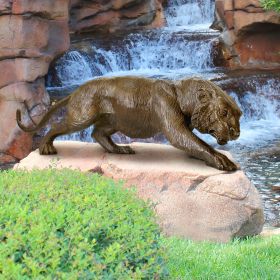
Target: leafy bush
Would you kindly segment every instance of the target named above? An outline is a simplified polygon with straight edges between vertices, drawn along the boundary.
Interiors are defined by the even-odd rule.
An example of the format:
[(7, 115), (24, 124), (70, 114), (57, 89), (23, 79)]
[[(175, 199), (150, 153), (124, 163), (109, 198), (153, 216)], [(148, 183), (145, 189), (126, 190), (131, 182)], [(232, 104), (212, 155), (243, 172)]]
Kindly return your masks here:
[(273, 10), (279, 12), (280, 12), (280, 1), (278, 0), (261, 0), (261, 3), (263, 7), (267, 10)]
[(84, 174), (77, 171), (66, 170), (58, 171), (50, 168), (50, 170), (29, 172), (25, 171), (10, 171), (0, 172), (0, 279), (160, 279), (164, 273), (163, 264), (162, 250), (159, 244), (160, 236), (159, 230), (155, 222), (152, 210), (148, 208), (146, 203), (136, 198), (132, 192), (121, 188), (121, 183), (117, 183), (94, 174)]

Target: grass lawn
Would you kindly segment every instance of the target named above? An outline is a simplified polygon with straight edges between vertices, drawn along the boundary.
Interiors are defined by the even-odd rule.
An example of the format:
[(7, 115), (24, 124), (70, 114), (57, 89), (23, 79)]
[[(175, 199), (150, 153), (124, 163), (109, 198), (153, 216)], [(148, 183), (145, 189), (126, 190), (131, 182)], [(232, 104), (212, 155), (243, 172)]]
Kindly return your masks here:
[(280, 279), (280, 236), (273, 236), (264, 238), (259, 237), (249, 238), (246, 240), (236, 240), (226, 244), (217, 244), (205, 242), (200, 243), (174, 238), (168, 238), (163, 240), (163, 244), (166, 248), (168, 257), (167, 265), (170, 275), (170, 279), (198, 279), (241, 280), (265, 280), (267, 279), (276, 280)]

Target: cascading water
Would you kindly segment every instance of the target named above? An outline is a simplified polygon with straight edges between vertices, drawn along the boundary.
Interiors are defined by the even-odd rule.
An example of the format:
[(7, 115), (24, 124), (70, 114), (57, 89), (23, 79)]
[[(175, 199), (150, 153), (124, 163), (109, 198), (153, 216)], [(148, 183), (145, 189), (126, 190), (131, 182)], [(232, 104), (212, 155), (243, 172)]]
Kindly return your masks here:
[[(229, 92), (241, 107), (244, 114), (241, 120), (241, 134), (239, 139), (223, 147), (217, 145), (215, 140), (210, 136), (198, 134), (212, 145), (229, 150), (240, 163), (243, 168), (256, 185), (264, 197), (266, 218), (269, 222), (280, 220), (280, 195), (276, 192), (271, 191), (272, 186), (280, 186), (279, 180), (280, 174), (280, 118), (279, 79), (268, 76), (265, 80), (259, 80), (257, 76), (250, 76), (238, 78), (238, 86), (241, 79), (245, 85), (243, 90), (227, 87), (227, 83), (231, 84), (231, 79), (222, 70), (214, 67), (211, 54), (213, 44), (219, 34), (209, 28), (213, 20), (214, 10), (214, 0), (170, 0), (166, 12), (167, 27), (159, 29), (142, 31), (110, 37), (109, 42), (104, 43), (104, 38), (84, 41), (84, 46), (70, 51), (57, 61), (55, 68), (56, 72), (55, 79), (49, 74), (48, 85), (51, 92), (55, 86), (63, 90), (68, 87), (77, 86), (85, 81), (101, 76), (130, 75), (140, 75), (158, 78), (178, 79), (193, 76), (200, 76), (204, 78), (217, 80), (218, 84)], [(88, 141), (92, 141), (91, 135), (92, 127), (84, 131), (59, 138), (66, 139)], [(133, 140), (119, 134), (112, 137), (118, 142), (129, 142)], [(163, 138), (152, 138), (145, 141), (164, 141)], [(77, 46), (74, 41), (73, 47)]]
[[(87, 51), (86, 55), (78, 50), (70, 51), (60, 59), (56, 66), (56, 72), (62, 87), (81, 84), (85, 81), (99, 76), (126, 75), (139, 75), (175, 79), (194, 75), (199, 76), (212, 75), (211, 70), (214, 67), (211, 55), (213, 44), (218, 35), (216, 31), (208, 29), (213, 19), (213, 8), (208, 9), (214, 5), (214, 0), (201, 1), (185, 0), (176, 1), (170, 1), (166, 14), (166, 18), (168, 25), (166, 28), (142, 31), (125, 35), (121, 38), (112, 36), (108, 46), (104, 46), (103, 37), (100, 41), (95, 38), (92, 42), (88, 42)], [(80, 72), (85, 69), (84, 75)], [(196, 28), (196, 32), (192, 31)]]
[[(93, 74), (92, 70), (91, 70), (89, 57), (82, 55), (79, 51), (75, 50), (69, 52), (65, 54), (63, 61), (63, 65), (57, 73), (58, 73), (58, 78), (60, 82), (62, 85), (71, 83), (72, 85), (74, 80), (76, 83), (80, 84), (92, 78)], [(72, 70), (75, 69), (74, 71)]]
[(199, 0), (201, 1), (193, 0), (168, 0), (168, 6), (165, 13), (168, 27), (172, 27), (172, 28), (176, 27), (180, 29), (199, 29), (204, 28), (208, 29), (208, 28), (211, 23), (213, 19), (214, 2), (211, 0)]
[(206, 34), (202, 38), (192, 38), (193, 34), (174, 34), (163, 30), (163, 34), (158, 34), (152, 31), (144, 34), (130, 34), (124, 40), (122, 46), (114, 46), (109, 49), (98, 47), (94, 45), (90, 46), (90, 53), (88, 55), (91, 60), (75, 50), (68, 53), (64, 56), (56, 67), (56, 71), (62, 87), (66, 86), (80, 84), (87, 80), (100, 76), (125, 75), (142, 75), (152, 77), (173, 78), (179, 78), (187, 75), (200, 75), (213, 67), (213, 63), (211, 57), (212, 44), (216, 34)]

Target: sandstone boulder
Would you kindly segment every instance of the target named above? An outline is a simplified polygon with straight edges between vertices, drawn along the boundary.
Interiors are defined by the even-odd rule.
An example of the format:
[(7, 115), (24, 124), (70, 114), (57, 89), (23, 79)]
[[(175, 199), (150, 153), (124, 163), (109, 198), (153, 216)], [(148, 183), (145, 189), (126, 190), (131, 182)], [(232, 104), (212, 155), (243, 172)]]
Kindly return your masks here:
[(160, 225), (164, 233), (168, 235), (182, 236), (196, 240), (205, 240), (226, 242), (233, 238), (259, 234), (263, 228), (264, 218), (262, 204), (258, 191), (241, 170), (230, 174), (208, 166), (202, 161), (188, 157), (185, 153), (169, 145), (134, 143), (130, 146), (136, 151), (136, 155), (119, 155), (106, 153), (98, 144), (75, 142), (54, 142), (59, 155), (49, 156), (40, 156), (37, 149), (15, 166), (16, 169), (21, 168), (46, 168), (50, 167), (61, 168), (65, 167), (100, 173), (111, 178), (124, 180), (126, 188), (135, 186), (139, 197), (152, 202)]
[(70, 19), (70, 27), (72, 31), (77, 33), (94, 31), (113, 32), (121, 29), (122, 31), (140, 26), (159, 27), (164, 25), (164, 18), (162, 4), (160, 0), (146, 0), (142, 1), (136, 0), (100, 1), (71, 0)]
[(216, 0), (216, 18), (213, 27), (222, 31), (220, 38), (222, 45), (225, 60), (231, 68), (270, 69), (280, 69), (280, 14), (272, 11), (264, 11), (259, 0)]

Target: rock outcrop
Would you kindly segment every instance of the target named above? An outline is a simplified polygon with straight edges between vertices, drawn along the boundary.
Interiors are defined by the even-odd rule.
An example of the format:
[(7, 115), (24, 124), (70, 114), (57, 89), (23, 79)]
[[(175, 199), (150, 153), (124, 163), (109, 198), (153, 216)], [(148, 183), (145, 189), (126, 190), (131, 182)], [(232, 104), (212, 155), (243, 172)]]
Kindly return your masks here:
[(216, 19), (212, 26), (214, 28), (221, 30), (222, 32), (220, 39), (223, 51), (223, 55), (228, 65), (232, 68), (263, 69), (280, 69), (280, 14), (272, 11), (264, 11), (259, 0), (216, 0)]
[(226, 242), (233, 238), (259, 234), (263, 228), (264, 219), (261, 199), (258, 192), (242, 171), (228, 173), (209, 167), (202, 161), (190, 158), (183, 152), (168, 145), (133, 143), (132, 148), (136, 151), (136, 155), (127, 155), (107, 154), (98, 144), (75, 142), (54, 142), (59, 154), (52, 156), (40, 156), (37, 150), (21, 161), (15, 168), (46, 168), (50, 167), (59, 168), (65, 167), (94, 172), (116, 179), (123, 179), (126, 187), (135, 186), (139, 197), (143, 199), (149, 199), (153, 204), (160, 226), (165, 234), (187, 237), (196, 240), (206, 240)]
[(28, 123), (37, 122), (45, 112), (49, 105), (49, 98), (45, 88), (44, 76), (47, 74), (49, 65), (53, 58), (67, 50), (69, 46), (68, 13), (69, 4), (67, 0), (36, 0), (32, 1), (24, 0), (18, 1), (0, 0), (0, 67), (1, 71), (0, 80), (0, 163), (13, 162), (23, 158), (31, 151), (32, 143), (32, 136), (20, 130), (17, 126), (15, 118), (16, 109), (20, 109), (26, 113), (24, 117)]
[(93, 31), (112, 32), (119, 30), (125, 31), (132, 28), (141, 27), (159, 27), (164, 24), (164, 20), (162, 4), (162, 0), (116, 0), (99, 0), (95, 1), (79, 0), (71, 0), (70, 21), (70, 27), (72, 32), (76, 33), (89, 32)]

